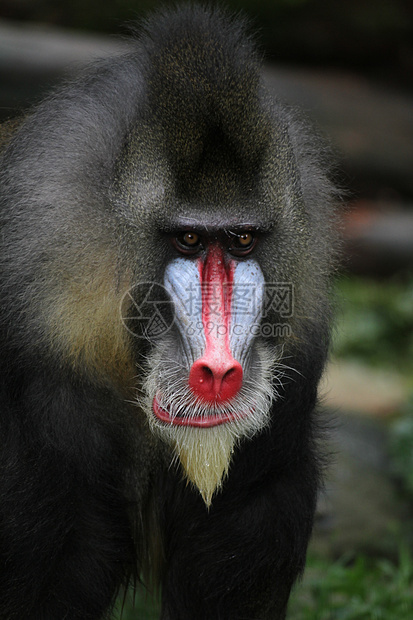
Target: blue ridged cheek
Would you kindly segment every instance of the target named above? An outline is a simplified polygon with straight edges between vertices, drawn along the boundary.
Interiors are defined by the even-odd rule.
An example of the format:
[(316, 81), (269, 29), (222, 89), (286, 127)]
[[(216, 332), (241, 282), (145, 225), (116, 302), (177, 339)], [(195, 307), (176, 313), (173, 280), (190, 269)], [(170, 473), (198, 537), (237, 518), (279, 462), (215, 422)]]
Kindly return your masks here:
[(263, 312), (265, 288), (265, 282), (263, 274), (257, 262), (251, 259), (238, 263), (234, 275), (234, 283), (232, 295), (230, 333), (230, 346), (233, 357), (243, 364), (254, 337), (259, 333), (261, 319)]
[(169, 263), (165, 271), (164, 285), (170, 296), (174, 304), (175, 312), (175, 319), (183, 339), (184, 348), (188, 357), (194, 361), (202, 356), (205, 349), (206, 342), (203, 330), (202, 315), (202, 290), (200, 280), (200, 276), (197, 261), (183, 258), (177, 258)]

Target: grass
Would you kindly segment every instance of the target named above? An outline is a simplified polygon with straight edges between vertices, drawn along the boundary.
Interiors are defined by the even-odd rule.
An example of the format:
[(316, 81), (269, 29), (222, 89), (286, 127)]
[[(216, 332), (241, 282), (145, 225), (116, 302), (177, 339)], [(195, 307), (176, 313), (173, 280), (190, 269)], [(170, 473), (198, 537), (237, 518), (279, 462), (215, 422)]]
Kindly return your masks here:
[(386, 559), (376, 559), (360, 556), (349, 562), (344, 559), (333, 563), (327, 560), (314, 557), (309, 559), (303, 582), (296, 587), (290, 602), (288, 620), (411, 620), (413, 616), (413, 558), (406, 546), (401, 544), (398, 561), (394, 562)]
[(153, 599), (141, 589), (134, 593), (131, 588), (125, 595), (122, 594), (118, 599), (113, 616), (113, 620), (158, 620), (160, 615), (160, 606), (159, 601)]
[[(359, 556), (353, 559), (345, 558), (334, 562), (314, 556), (309, 558), (303, 581), (295, 586), (289, 607), (288, 620), (411, 620), (413, 616), (413, 557), (406, 545), (400, 545), (399, 557), (396, 563), (386, 559), (374, 559), (363, 556)], [(159, 616), (159, 606), (144, 595), (135, 597), (135, 609), (133, 605), (133, 595), (128, 593), (121, 616), (122, 599), (120, 599), (113, 620), (157, 620)]]

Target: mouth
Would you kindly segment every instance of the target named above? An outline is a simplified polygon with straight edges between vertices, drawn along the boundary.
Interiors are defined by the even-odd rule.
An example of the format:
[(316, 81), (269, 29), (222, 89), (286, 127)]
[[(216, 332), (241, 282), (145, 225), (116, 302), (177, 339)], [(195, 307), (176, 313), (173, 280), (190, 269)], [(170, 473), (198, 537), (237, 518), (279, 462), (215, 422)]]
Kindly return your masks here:
[(156, 417), (157, 418), (164, 423), (177, 426), (184, 426), (202, 428), (208, 428), (236, 421), (246, 417), (247, 414), (236, 414), (232, 412), (227, 412), (216, 414), (205, 414), (196, 416), (188, 414), (176, 414), (172, 415), (169, 411), (161, 407), (156, 397), (153, 399), (153, 412)]

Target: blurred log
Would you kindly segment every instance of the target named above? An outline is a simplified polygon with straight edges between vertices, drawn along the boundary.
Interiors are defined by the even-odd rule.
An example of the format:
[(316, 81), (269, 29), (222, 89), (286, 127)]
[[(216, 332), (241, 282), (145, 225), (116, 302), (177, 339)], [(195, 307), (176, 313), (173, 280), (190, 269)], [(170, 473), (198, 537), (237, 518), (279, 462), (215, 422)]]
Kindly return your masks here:
[(359, 203), (354, 209), (350, 211), (344, 221), (344, 267), (354, 273), (382, 276), (388, 276), (400, 270), (413, 270), (413, 211), (397, 211), (390, 208), (381, 212), (374, 203)]

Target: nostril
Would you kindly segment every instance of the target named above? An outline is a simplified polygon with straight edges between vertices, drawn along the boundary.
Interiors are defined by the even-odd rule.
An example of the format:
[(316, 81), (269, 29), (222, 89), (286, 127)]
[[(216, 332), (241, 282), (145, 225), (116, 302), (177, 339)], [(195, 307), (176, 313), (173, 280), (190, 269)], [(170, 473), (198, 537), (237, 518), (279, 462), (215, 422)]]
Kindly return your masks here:
[(213, 363), (206, 364), (204, 359), (199, 359), (192, 365), (189, 377), (189, 385), (194, 394), (204, 401), (211, 402), (224, 402), (234, 397), (238, 392), (241, 387), (242, 383), (243, 374), (241, 365), (237, 361), (232, 359), (230, 363), (223, 364)]
[(221, 382), (221, 388), (219, 394), (220, 400), (224, 401), (228, 400), (232, 398), (237, 394), (240, 389), (242, 385), (243, 374), (241, 365), (236, 361), (233, 366), (225, 372)]
[(192, 365), (189, 377), (189, 385), (193, 392), (199, 396), (203, 397), (213, 392), (214, 386), (214, 375), (211, 369), (199, 360)]
[(197, 381), (198, 379), (199, 384), (203, 384), (205, 383), (209, 386), (212, 386), (214, 381), (214, 376), (212, 371), (208, 366), (204, 365), (200, 366), (199, 370), (196, 375)]

